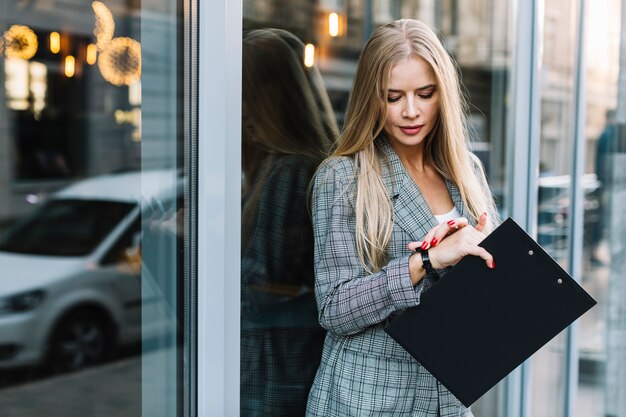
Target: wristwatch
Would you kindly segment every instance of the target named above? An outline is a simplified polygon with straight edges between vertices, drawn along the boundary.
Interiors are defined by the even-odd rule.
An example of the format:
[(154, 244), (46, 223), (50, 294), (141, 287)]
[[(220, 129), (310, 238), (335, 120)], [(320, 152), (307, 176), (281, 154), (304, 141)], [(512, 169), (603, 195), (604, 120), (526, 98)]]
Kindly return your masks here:
[(420, 248), (418, 248), (419, 253), (420, 251), (423, 266), (422, 266), (424, 270), (425, 270), (427, 275), (431, 275), (435, 280), (439, 279), (439, 275), (435, 269), (434, 269), (430, 260), (429, 254), (427, 249), (424, 250)]

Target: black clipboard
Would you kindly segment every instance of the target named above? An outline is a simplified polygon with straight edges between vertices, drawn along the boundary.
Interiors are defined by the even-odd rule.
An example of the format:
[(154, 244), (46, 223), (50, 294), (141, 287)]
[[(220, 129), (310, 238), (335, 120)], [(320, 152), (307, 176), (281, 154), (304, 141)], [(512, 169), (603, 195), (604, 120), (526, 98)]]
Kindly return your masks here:
[(464, 405), (468, 407), (550, 340), (596, 304), (595, 300), (571, 277), (519, 226), (510, 217), (479, 244), (494, 256), (496, 269), (490, 270), (481, 258), (471, 256), (465, 257), (423, 294), (419, 305), (405, 310), (385, 327), (385, 331), (393, 338), (458, 398)]

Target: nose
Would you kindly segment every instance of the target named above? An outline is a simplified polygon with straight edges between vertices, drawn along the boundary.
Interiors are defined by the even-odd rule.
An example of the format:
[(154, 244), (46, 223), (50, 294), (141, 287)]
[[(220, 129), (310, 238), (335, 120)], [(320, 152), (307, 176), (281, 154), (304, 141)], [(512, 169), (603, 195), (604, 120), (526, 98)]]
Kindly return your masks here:
[(418, 117), (419, 113), (420, 113), (415, 98), (409, 95), (405, 101), (405, 104), (402, 113), (402, 117), (409, 119), (413, 119), (417, 117)]

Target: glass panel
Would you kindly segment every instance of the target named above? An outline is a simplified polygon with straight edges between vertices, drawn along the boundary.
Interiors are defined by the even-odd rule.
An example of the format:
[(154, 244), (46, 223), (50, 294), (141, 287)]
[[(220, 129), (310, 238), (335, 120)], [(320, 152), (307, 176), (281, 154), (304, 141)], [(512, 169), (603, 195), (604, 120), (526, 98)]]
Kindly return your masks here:
[[(309, 149), (301, 143), (287, 152), (252, 138), (271, 132), (273, 138), (280, 132), (261, 119), (269, 119), (280, 125), (301, 124), (300, 128), (314, 132), (314, 122), (295, 113), (299, 107), (289, 103), (285, 89), (309, 89), (291, 76), (291, 81), (281, 82), (288, 66), (297, 67), (292, 60), (303, 60), (300, 42), (311, 45), (312, 73), (320, 72), (325, 90), (309, 93), (317, 96), (318, 114), (326, 115), (324, 95), (328, 94), (337, 125), (341, 126), (360, 51), (373, 27), (403, 17), (420, 19), (440, 32), (447, 48), (457, 61), (470, 104), (469, 119), (474, 151), (482, 161), (502, 216), (506, 216), (508, 203), (506, 158), (508, 141), (506, 125), (512, 60), (514, 56), (514, 2), (486, 0), (467, 2), (454, 0), (436, 1), (382, 0), (321, 0), (315, 9), (308, 1), (290, 2), (287, 8), (282, 1), (262, 0), (244, 0), (243, 95), (243, 197), (241, 381), (241, 415), (303, 415), (306, 398), (320, 354), (322, 332), (316, 324), (316, 314), (311, 291), (313, 278), (312, 261), (313, 242), (309, 232), (302, 233), (310, 227), (306, 215), (306, 188), (319, 158), (314, 163), (295, 165), (287, 154), (303, 154)], [(250, 29), (279, 28), (290, 32), (297, 38), (290, 41), (299, 58), (294, 58), (291, 51), (274, 47), (272, 56), (260, 52), (260, 35), (250, 39)], [(496, 417), (503, 414), (499, 392), (495, 388), (472, 407), (476, 415)], [(262, 81), (252, 82), (251, 67), (267, 76)], [(287, 117), (283, 106), (292, 110)], [(318, 138), (311, 143), (322, 144)]]
[(625, 140), (626, 110), (623, 99), (626, 92), (626, 66), (625, 57), (626, 39), (621, 29), (626, 22), (624, 2), (620, 0), (614, 0), (587, 7), (586, 92), (586, 129), (585, 133), (586, 159), (583, 184), (586, 192), (584, 218), (583, 269), (582, 284), (598, 302), (597, 306), (580, 319), (579, 336), (580, 375), (578, 397), (579, 414), (591, 417), (626, 416), (626, 363), (624, 359), (626, 320), (625, 312), (626, 288), (623, 277), (626, 241), (626, 230), (623, 226), (625, 198), (624, 188)]
[(179, 416), (181, 404), (182, 352), (180, 345), (183, 277), (183, 177), (183, 114), (181, 110), (182, 51), (179, 30), (183, 22), (178, 3), (171, 0), (85, 1), (71, 0), (0, 0), (0, 267), (3, 271), (0, 281), (0, 407), (6, 415), (120, 415)]
[[(539, 92), (541, 100), (540, 147), (539, 162), (537, 232), (537, 240), (563, 268), (568, 269), (567, 259), (569, 246), (569, 193), (574, 141), (574, 111), (573, 107), (576, 45), (576, 3), (566, 0), (540, 3), (544, 6), (538, 17), (543, 20), (542, 58), (539, 73)], [(564, 405), (565, 371), (565, 333), (561, 333), (535, 354), (532, 361), (532, 370), (530, 415), (538, 417), (555, 417), (563, 415)]]

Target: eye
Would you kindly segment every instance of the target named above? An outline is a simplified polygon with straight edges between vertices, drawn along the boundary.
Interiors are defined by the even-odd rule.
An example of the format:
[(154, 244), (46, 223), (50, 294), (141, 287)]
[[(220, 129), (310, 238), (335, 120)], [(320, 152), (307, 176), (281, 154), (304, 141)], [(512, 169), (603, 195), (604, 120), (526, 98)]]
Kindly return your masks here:
[(424, 94), (420, 94), (419, 97), (423, 99), (429, 99), (433, 97), (434, 91), (432, 91)]
[(388, 96), (387, 99), (388, 102), (393, 103), (394, 103), (399, 101), (401, 97), (399, 96)]

